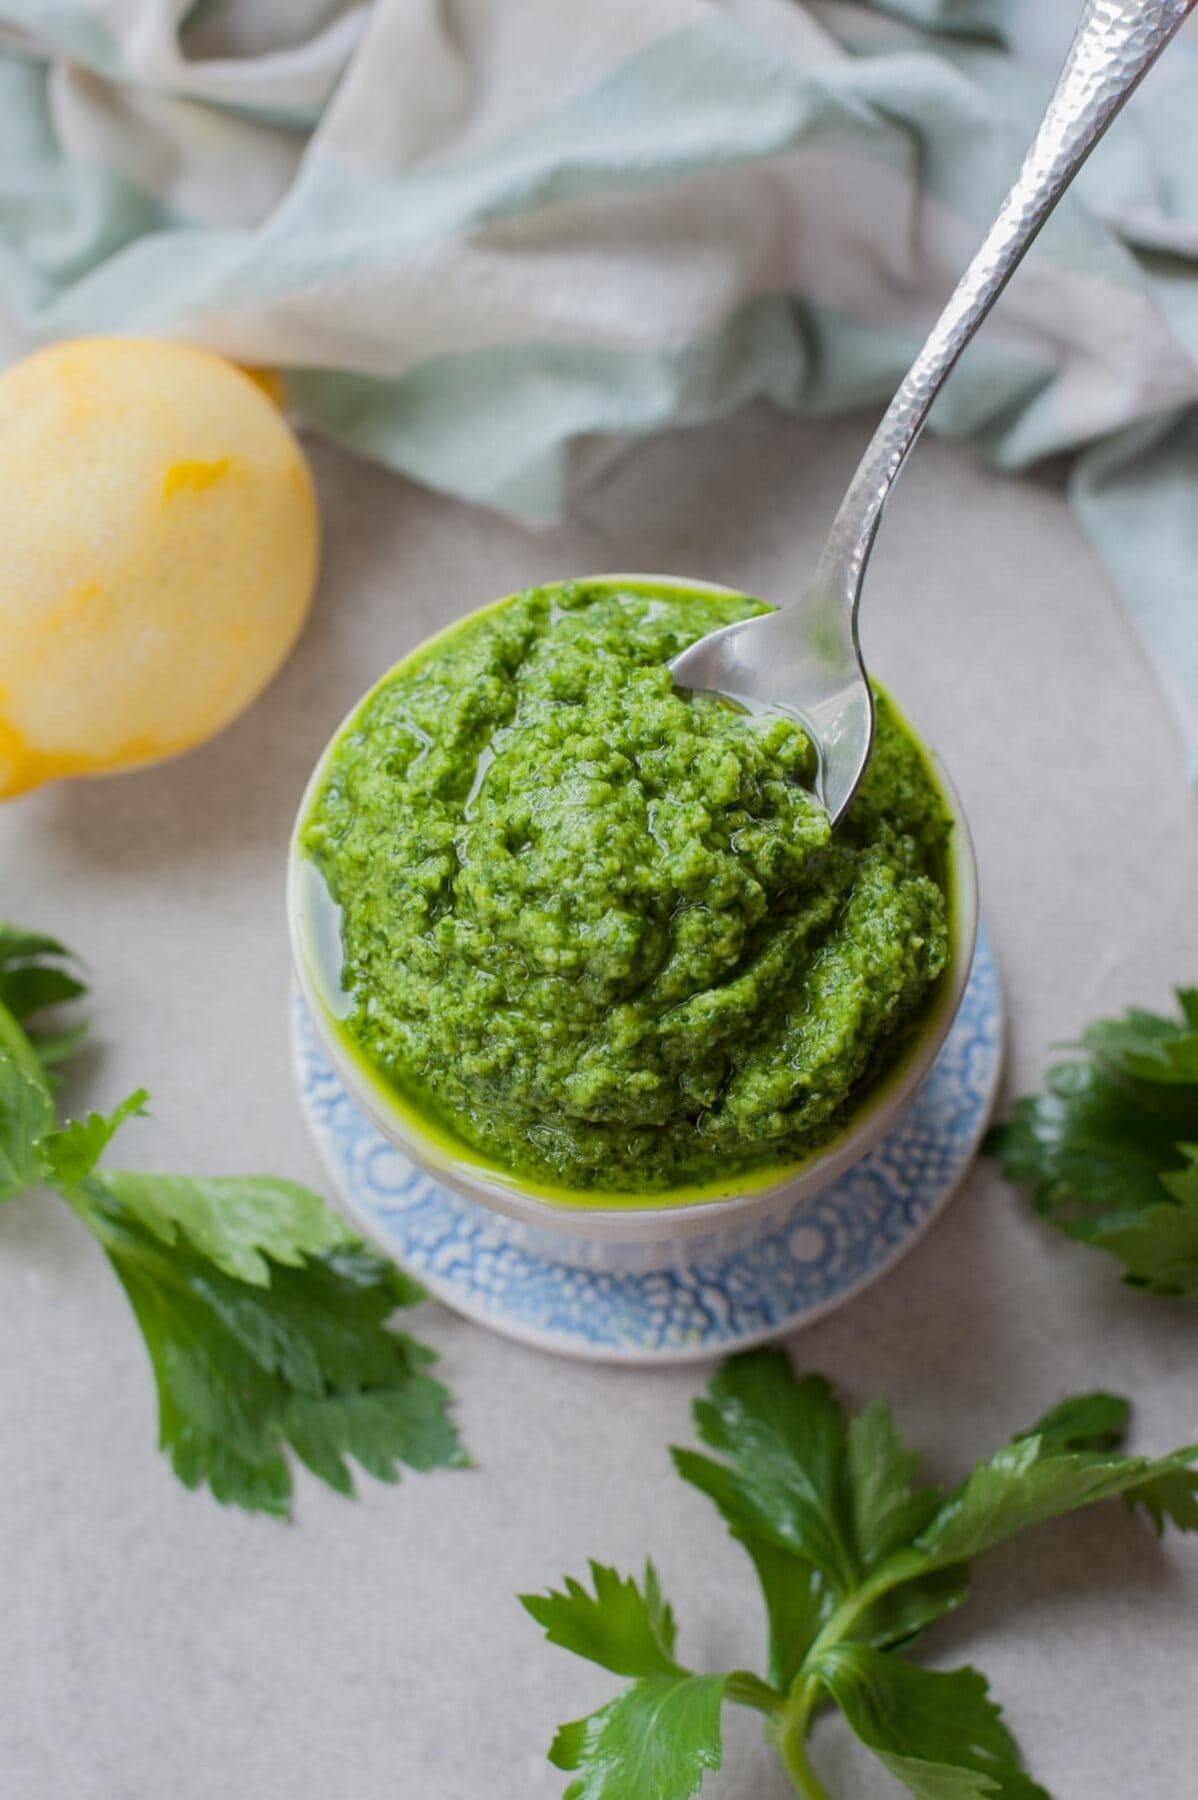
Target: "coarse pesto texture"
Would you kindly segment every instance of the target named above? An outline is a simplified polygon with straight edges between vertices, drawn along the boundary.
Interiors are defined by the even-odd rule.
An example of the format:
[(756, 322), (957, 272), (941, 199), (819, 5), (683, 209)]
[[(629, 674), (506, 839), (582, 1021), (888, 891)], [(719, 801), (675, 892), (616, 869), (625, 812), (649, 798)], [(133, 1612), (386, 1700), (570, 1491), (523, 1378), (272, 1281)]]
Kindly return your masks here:
[(876, 747), (860, 792), (835, 835), (805, 785), (812, 750), (796, 722), (746, 716), (714, 697), (676, 692), (666, 663), (707, 630), (765, 609), (749, 598), (629, 584), (582, 583), (529, 591), (465, 624), (397, 669), (369, 696), (337, 743), (301, 840), (341, 909), (342, 985), (354, 1001), (344, 1028), (404, 1098), (494, 1165), (541, 1183), (583, 1190), (651, 1194), (801, 1158), (837, 1132), (929, 1001), (947, 960), (946, 809), (915, 745), (881, 697)]

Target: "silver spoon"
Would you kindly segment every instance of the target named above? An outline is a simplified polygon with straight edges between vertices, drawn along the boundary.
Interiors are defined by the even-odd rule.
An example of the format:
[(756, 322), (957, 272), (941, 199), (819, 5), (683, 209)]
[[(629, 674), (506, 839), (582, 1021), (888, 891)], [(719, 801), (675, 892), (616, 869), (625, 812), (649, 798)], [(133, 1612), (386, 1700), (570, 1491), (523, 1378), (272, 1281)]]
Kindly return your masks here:
[(813, 738), (819, 761), (818, 790), (834, 825), (849, 804), (867, 765), (874, 733), (874, 706), (858, 639), (858, 614), (863, 580), (885, 501), (945, 380), (992, 307), (1056, 203), (1117, 113), (1180, 27), (1198, 0), (1089, 0), (1042, 123), (998, 216), (892, 401), (866, 451), (832, 524), (812, 584), (794, 605), (716, 630), (680, 654), (671, 665), (676, 684), (682, 689), (715, 691), (756, 712), (771, 707), (798, 715)]

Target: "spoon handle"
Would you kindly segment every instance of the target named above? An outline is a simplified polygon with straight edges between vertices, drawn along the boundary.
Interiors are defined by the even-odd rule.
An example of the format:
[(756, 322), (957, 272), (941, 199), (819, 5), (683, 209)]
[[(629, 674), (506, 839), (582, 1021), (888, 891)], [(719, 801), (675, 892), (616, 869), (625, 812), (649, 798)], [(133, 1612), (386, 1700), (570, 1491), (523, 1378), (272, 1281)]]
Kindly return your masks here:
[(1180, 27), (1198, 0), (1088, 0), (1053, 96), (1019, 174), (986, 237), (897, 392), (868, 447), (837, 514), (823, 552), (815, 587), (826, 595), (851, 596), (853, 635), (862, 579), (886, 496), (917, 438), (938, 391), (999, 296), (1052, 209), (1114, 117)]

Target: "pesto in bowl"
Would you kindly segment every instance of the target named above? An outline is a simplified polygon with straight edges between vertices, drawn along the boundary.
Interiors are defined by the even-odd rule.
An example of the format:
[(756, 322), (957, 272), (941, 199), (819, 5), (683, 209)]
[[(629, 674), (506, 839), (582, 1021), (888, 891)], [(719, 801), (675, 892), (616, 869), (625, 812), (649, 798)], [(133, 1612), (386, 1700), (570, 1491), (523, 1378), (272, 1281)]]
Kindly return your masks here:
[(759, 601), (721, 591), (607, 578), (530, 590), (467, 618), (397, 665), (364, 699), (331, 745), (298, 831), (297, 851), (315, 865), (337, 910), (343, 1003), (337, 1029), (408, 1111), (503, 1177), (601, 1202), (605, 1193), (662, 1202), (678, 1191), (797, 1164), (840, 1135), (902, 1053), (933, 1004), (950, 954), (949, 812), (921, 747), (882, 693), (874, 754), (859, 793), (835, 834), (806, 786), (812, 750), (796, 722), (747, 716), (711, 696), (678, 694), (666, 664), (706, 631), (765, 609)]

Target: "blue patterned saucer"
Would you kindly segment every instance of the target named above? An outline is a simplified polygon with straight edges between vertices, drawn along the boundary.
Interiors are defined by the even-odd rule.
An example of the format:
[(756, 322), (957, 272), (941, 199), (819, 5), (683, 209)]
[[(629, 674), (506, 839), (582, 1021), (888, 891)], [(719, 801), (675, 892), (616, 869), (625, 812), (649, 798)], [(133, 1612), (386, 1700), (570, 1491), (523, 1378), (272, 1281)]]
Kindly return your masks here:
[(346, 1093), (323, 1053), (301, 996), (292, 994), (293, 1046), (300, 1098), (311, 1132), (347, 1213), (361, 1232), (413, 1274), (443, 1303), (490, 1328), (547, 1351), (599, 1360), (639, 1362), (700, 1360), (776, 1336), (827, 1312), (867, 1286), (909, 1249), (948, 1201), (972, 1163), (997, 1090), (1002, 1055), (1003, 1009), (995, 959), (983, 927), (958, 1015), (929, 1074), (889, 1135), (827, 1188), (772, 1217), (755, 1242), (731, 1245), (718, 1229), (667, 1266), (620, 1271), (557, 1260), (534, 1240), (519, 1241), (493, 1213), (442, 1186), (385, 1140)]

